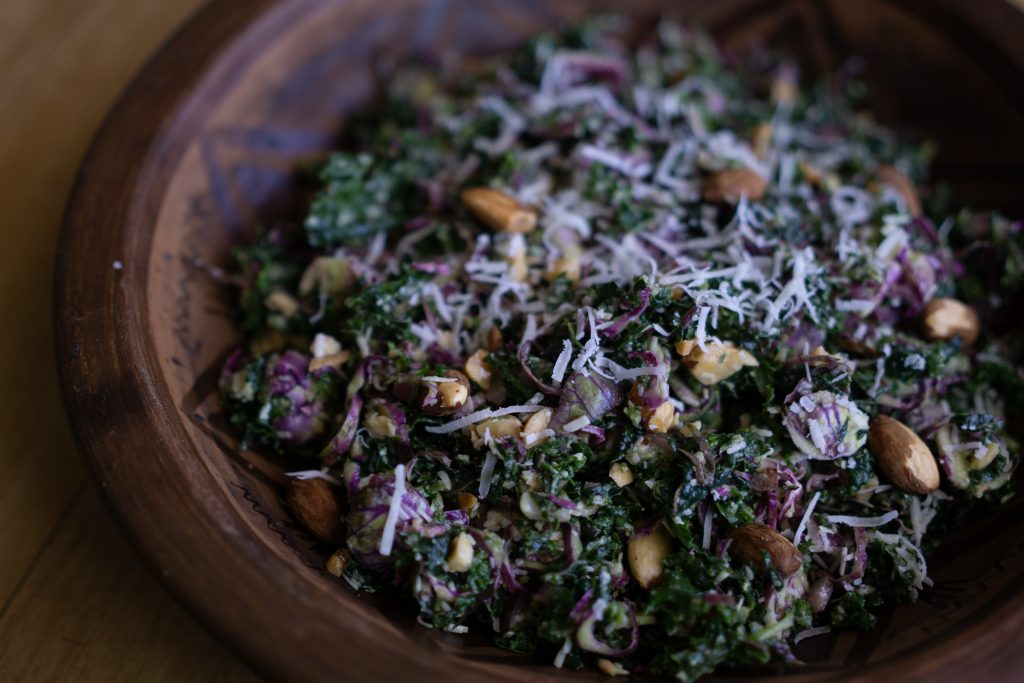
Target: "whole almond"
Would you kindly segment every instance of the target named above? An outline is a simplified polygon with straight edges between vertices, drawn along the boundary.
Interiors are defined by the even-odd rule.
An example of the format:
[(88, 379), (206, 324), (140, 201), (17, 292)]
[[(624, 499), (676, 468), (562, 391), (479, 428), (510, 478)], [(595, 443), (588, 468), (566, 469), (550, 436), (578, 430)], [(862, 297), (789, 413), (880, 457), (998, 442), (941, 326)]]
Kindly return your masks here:
[(923, 494), (936, 490), (940, 482), (939, 470), (933, 454), (921, 438), (899, 421), (883, 415), (877, 415), (870, 423), (868, 438), (868, 445), (882, 471), (896, 486), (910, 493)]
[(648, 589), (660, 582), (664, 574), (664, 562), (671, 549), (670, 541), (666, 533), (659, 525), (645, 535), (635, 534), (629, 539), (627, 546), (627, 559), (633, 577), (641, 588)]
[(737, 203), (741, 197), (745, 197), (749, 200), (758, 201), (763, 197), (767, 189), (768, 182), (757, 173), (749, 168), (744, 167), (735, 169), (727, 169), (714, 173), (707, 178), (703, 190), (703, 197), (706, 201), (715, 202)]
[(760, 569), (765, 570), (764, 557), (766, 552), (772, 565), (781, 576), (788, 577), (797, 572), (802, 566), (802, 557), (800, 552), (790, 541), (770, 527), (756, 522), (737, 527), (731, 534), (732, 542), (729, 547), (729, 553), (737, 559), (757, 565)]
[(499, 191), (489, 188), (472, 188), (464, 191), (461, 195), (462, 200), (476, 217), (493, 229), (497, 231), (522, 234), (531, 232), (536, 226), (537, 220), (537, 213), (528, 207), (522, 205), (514, 198)]
[(911, 181), (899, 171), (895, 167), (884, 165), (877, 168), (876, 175), (880, 182), (890, 187), (902, 196), (909, 212), (914, 216), (918, 216), (922, 214), (922, 207), (916, 189)]
[(292, 479), (286, 492), (286, 500), (299, 522), (317, 538), (324, 541), (339, 544), (344, 540), (340, 509), (331, 487), (322, 479), (315, 478), (306, 480)]
[(936, 298), (928, 302), (923, 310), (921, 319), (925, 335), (932, 341), (944, 341), (959, 336), (963, 339), (964, 344), (968, 346), (976, 342), (980, 329), (979, 318), (973, 309), (958, 300), (950, 298)]

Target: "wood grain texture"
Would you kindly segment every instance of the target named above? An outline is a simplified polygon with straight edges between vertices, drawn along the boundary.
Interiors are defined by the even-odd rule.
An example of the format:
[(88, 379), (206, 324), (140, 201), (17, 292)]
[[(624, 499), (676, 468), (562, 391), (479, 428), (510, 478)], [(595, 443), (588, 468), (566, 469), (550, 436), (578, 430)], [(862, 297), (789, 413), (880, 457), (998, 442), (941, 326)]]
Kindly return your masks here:
[(5, 389), (0, 406), (0, 599), (0, 678), (7, 680), (244, 680), (252, 674), (220, 647), (169, 598), (121, 536), (108, 512), (98, 505), (69, 431), (58, 391), (51, 341), (53, 256), (65, 200), (88, 144), (120, 92), (142, 63), (199, 4), (200, 0), (169, 3), (152, 0), (96, 0), (86, 3), (57, 0), (0, 2), (0, 181), (0, 318), (6, 322), (0, 341), (0, 381)]
[[(483, 644), (422, 629), (384, 594), (365, 599), (322, 571), (326, 548), (302, 533), (281, 505), (281, 462), (240, 449), (218, 413), (215, 380), (221, 361), (238, 338), (227, 314), (229, 298), (195, 263), (223, 264), (229, 247), (259, 220), (271, 220), (294, 211), (294, 165), (306, 154), (329, 147), (349, 111), (368, 97), (370, 60), (383, 51), (398, 56), (434, 54), (442, 47), (475, 52), (496, 50), (562, 17), (574, 17), (595, 4), (572, 0), (507, 2), (467, 0), (353, 0), (343, 3), (216, 0), (144, 73), (109, 120), (82, 172), (65, 228), (59, 265), (59, 354), (69, 405), (90, 464), (132, 537), (180, 599), (273, 678), (319, 681), (394, 679), (461, 681), (598, 680), (597, 673), (563, 674), (538, 661), (525, 662)], [(941, 136), (943, 170), (967, 192), (1018, 206), (1023, 143), (1021, 83), (1024, 47), (1006, 38), (1024, 25), (997, 0), (976, 0), (968, 17), (956, 0), (863, 0), (853, 13), (842, 0), (736, 0), (717, 2), (636, 0), (609, 4), (641, 13), (660, 8), (705, 22), (731, 47), (762, 41), (786, 48), (809, 69), (828, 70), (853, 52), (864, 53), (875, 82), (878, 110)], [(983, 672), (995, 682), (1015, 679), (1024, 642), (1024, 513), (1020, 500), (1014, 507), (958, 536), (934, 560), (935, 587), (922, 602), (886, 612), (876, 633), (830, 635), (789, 680), (942, 680)], [(921, 103), (953, 102), (966, 92), (974, 108), (922, 108)], [(125, 262), (123, 271), (108, 267), (115, 259)]]
[(236, 682), (253, 680), (253, 676), (205, 633), (178, 606), (169, 603), (155, 576), (141, 568), (91, 486), (83, 488), (73, 497), (62, 529), (42, 553), (0, 623), (0, 668), (6, 680), (31, 681), (201, 681)]

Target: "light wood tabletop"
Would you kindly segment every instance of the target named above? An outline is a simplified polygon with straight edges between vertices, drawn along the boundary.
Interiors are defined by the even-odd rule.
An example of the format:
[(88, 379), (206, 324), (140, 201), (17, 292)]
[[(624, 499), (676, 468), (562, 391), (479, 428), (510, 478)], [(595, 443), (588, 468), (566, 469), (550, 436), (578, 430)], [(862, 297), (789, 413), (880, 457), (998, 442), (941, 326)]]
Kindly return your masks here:
[(52, 349), (51, 303), (54, 253), (62, 212), (76, 172), (92, 136), (122, 89), (148, 56), (201, 4), (201, 0), (89, 0), (8, 0), (0, 5), (0, 242), (0, 317), (5, 323), (0, 342), (0, 378), (5, 396), (0, 406), (0, 678), (19, 681), (243, 681), (257, 678), (173, 601), (125, 539), (88, 478), (71, 437), (59, 394)]

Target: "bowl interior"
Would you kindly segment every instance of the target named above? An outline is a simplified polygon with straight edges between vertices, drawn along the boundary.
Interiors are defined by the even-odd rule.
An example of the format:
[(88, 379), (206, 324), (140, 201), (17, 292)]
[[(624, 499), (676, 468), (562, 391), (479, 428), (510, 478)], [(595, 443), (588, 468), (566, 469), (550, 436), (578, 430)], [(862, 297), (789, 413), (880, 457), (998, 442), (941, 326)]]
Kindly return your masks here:
[[(216, 508), (209, 533), (244, 545), (251, 562), (265, 562), (275, 594), (226, 594), (225, 599), (255, 603), (290, 601), (293, 611), (271, 647), (301, 655), (314, 643), (330, 642), (330, 623), (340, 624), (368, 642), (387, 639), (397, 661), (442, 662), (438, 667), (518, 680), (565, 677), (540, 662), (522, 662), (472, 637), (458, 638), (423, 629), (392, 595), (361, 596), (321, 569), (328, 549), (317, 545), (294, 522), (279, 500), (285, 464), (263, 454), (241, 450), (217, 409), (216, 380), (220, 364), (240, 338), (230, 319), (231, 293), (217, 285), (206, 269), (227, 264), (229, 249), (262, 223), (301, 216), (302, 206), (295, 190), (296, 171), (304, 159), (331, 148), (349, 113), (370, 99), (374, 85), (372, 64), (379, 59), (433, 60), (448, 53), (471, 54), (500, 51), (537, 31), (594, 7), (581, 2), (447, 0), (382, 2), (353, 0), (343, 3), (295, 3), (272, 7), (228, 44), (165, 121), (168, 154), (158, 183), (150, 184), (152, 215), (141, 217), (137, 229), (147, 233), (144, 287), (139, 304), (148, 333), (150, 388), (175, 426), (176, 444), (152, 444), (175, 453), (152, 456), (183, 482), (181, 490), (204, 491), (203, 500), (183, 500), (182, 505)], [(937, 173), (969, 200), (1021, 209), (1021, 160), (1024, 156), (1022, 64), (1008, 57), (985, 27), (962, 19), (946, 2), (932, 3), (921, 13), (915, 3), (878, 0), (820, 2), (735, 0), (715, 2), (636, 2), (611, 4), (647, 16), (660, 11), (705, 25), (733, 50), (765, 45), (788, 52), (804, 66), (804, 73), (828, 73), (853, 54), (862, 57), (873, 89), (873, 105), (880, 119), (919, 128), (940, 142)], [(951, 539), (933, 560), (934, 587), (918, 603), (886, 611), (874, 633), (827, 636), (810, 641), (798, 651), (809, 664), (794, 677), (824, 680), (856, 666), (863, 672), (914, 661), (959, 643), (965, 633), (986, 631), (993, 612), (1017, 601), (1024, 564), (1024, 519), (1017, 504)], [(246, 652), (279, 668), (281, 653), (260, 652), (234, 624), (223, 628)], [(230, 605), (200, 604), (198, 609), (213, 620)], [(158, 552), (161, 569), (176, 568), (182, 558)]]

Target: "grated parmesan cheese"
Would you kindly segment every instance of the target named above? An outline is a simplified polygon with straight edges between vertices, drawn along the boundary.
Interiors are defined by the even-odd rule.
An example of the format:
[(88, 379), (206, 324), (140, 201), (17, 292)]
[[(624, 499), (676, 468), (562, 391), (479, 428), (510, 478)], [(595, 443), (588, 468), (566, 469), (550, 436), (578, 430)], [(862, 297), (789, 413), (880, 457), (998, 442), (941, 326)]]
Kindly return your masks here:
[(875, 517), (861, 517), (841, 515), (828, 515), (827, 519), (830, 523), (837, 524), (841, 524), (852, 527), (868, 528), (881, 526), (897, 518), (899, 515), (898, 511), (893, 510), (883, 515)]
[(568, 339), (563, 342), (563, 348), (556, 361), (553, 368), (551, 378), (555, 383), (561, 383), (563, 380), (570, 361), (572, 357), (572, 344)]
[(590, 416), (584, 415), (567, 423), (563, 427), (564, 431), (570, 433), (575, 432), (591, 424)]
[(337, 485), (341, 485), (342, 483), (339, 479), (321, 470), (304, 470), (300, 471), (285, 472), (286, 476), (301, 480), (318, 479), (322, 479), (330, 483)]
[(831, 627), (826, 625), (827, 626), (812, 627), (799, 632), (794, 637), (794, 643), (799, 643), (804, 640), (814, 637), (830, 633), (831, 631)]
[(395, 481), (388, 512), (382, 532), (379, 548), (380, 555), (390, 556), (393, 546), (394, 538), (399, 517), (403, 498), (405, 494), (405, 465), (400, 464), (395, 467), (394, 473)]
[(435, 434), (445, 434), (454, 432), (492, 417), (499, 417), (511, 414), (536, 412), (543, 409), (536, 405), (515, 405), (496, 409), (483, 409), (442, 425), (424, 427), (427, 432)]
[(489, 438), (490, 434), (489, 429), (485, 436), (485, 440), (489, 442), (489, 446), (481, 471), (478, 490), (480, 498), (485, 498), (488, 494), (490, 490), (491, 482), (497, 461), (494, 444), (493, 440)]
[(793, 544), (797, 546), (801, 542), (809, 520), (821, 496), (821, 491), (816, 491), (812, 497), (799, 523), (793, 538)]
[(706, 550), (710, 549), (712, 530), (713, 515), (710, 508), (706, 514), (705, 514), (703, 522), (702, 549)]

